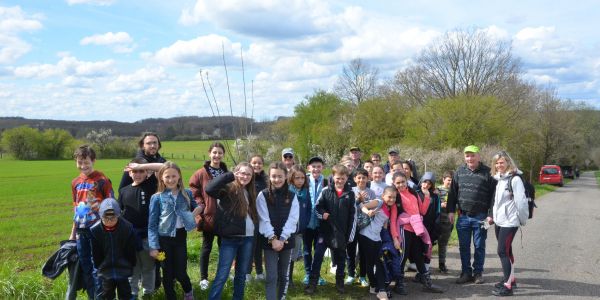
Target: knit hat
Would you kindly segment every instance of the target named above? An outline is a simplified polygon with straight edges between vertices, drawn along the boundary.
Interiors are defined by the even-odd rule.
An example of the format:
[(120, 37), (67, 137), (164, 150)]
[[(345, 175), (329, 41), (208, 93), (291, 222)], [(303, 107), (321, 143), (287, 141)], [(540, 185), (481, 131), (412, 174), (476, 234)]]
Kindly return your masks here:
[(107, 211), (112, 210), (117, 217), (120, 216), (121, 210), (119, 205), (115, 199), (113, 198), (105, 198), (100, 205), (99, 213), (102, 218), (107, 212)]

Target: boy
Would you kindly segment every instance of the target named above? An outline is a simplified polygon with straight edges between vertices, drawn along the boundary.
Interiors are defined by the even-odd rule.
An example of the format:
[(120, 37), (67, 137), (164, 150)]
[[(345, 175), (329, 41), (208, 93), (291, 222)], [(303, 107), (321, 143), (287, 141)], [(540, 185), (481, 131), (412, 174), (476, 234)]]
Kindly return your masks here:
[[(328, 182), (322, 174), (324, 162), (319, 156), (314, 156), (308, 162), (308, 170), (309, 198), (311, 202), (312, 211), (311, 213), (309, 222), (303, 234), (303, 240), (304, 250), (303, 254), (304, 258), (305, 276), (303, 282), (306, 286), (309, 282), (309, 278), (313, 261), (312, 252), (317, 242), (319, 227), (319, 221), (316, 214), (316, 203), (324, 187), (328, 186)], [(323, 278), (319, 278), (319, 285), (323, 285), (326, 283)]]
[(447, 247), (450, 236), (453, 229), (452, 223), (448, 220), (447, 198), (451, 183), (452, 183), (453, 171), (446, 171), (443, 175), (443, 184), (438, 187), (441, 204), (440, 215), (440, 234), (438, 243), (439, 265), (439, 271), (442, 273), (448, 273), (447, 265), (445, 264), (446, 260)]
[[(129, 280), (133, 297), (136, 298), (139, 292), (139, 285), (141, 280), (143, 296), (152, 294), (155, 288), (155, 260), (149, 255), (148, 238), (148, 221), (150, 197), (157, 191), (157, 180), (156, 176), (149, 176), (149, 172), (144, 169), (130, 169), (128, 173), (133, 182), (120, 189), (118, 199), (119, 205), (123, 212), (122, 217), (126, 220), (131, 223), (141, 244), (142, 248), (136, 251), (136, 263), (132, 276)], [(136, 158), (130, 163), (143, 164), (148, 162), (142, 158)]]
[(305, 292), (310, 295), (314, 294), (319, 277), (323, 258), (326, 248), (330, 249), (337, 267), (336, 276), (336, 290), (340, 293), (344, 293), (344, 282), (345, 250), (347, 243), (352, 241), (354, 237), (355, 223), (355, 199), (354, 194), (350, 188), (346, 184), (349, 174), (348, 169), (341, 165), (335, 165), (332, 169), (334, 185), (323, 189), (316, 205), (316, 215), (320, 222), (319, 234), (315, 248), (315, 252), (308, 284), (305, 289)]
[(93, 259), (98, 271), (98, 276), (100, 279), (102, 288), (97, 292), (97, 299), (115, 299), (115, 287), (117, 290), (119, 299), (132, 299), (131, 288), (128, 279), (132, 274), (132, 271), (136, 261), (135, 251), (136, 247), (136, 239), (134, 230), (131, 224), (120, 217), (120, 207), (116, 200), (112, 198), (107, 198), (100, 204), (100, 210), (101, 222), (97, 222), (91, 229), (92, 241), (92, 249)]
[(386, 175), (385, 178), (385, 183), (389, 186), (391, 186), (393, 183), (393, 179), (392, 181), (393, 175), (394, 173), (399, 172), (404, 172), (403, 165), (401, 161), (395, 161), (397, 162), (393, 162), (389, 171)]
[(72, 180), (71, 186), (75, 215), (74, 213), (73, 224), (69, 239), (72, 240), (77, 240), (77, 249), (79, 261), (83, 276), (83, 282), (89, 298), (94, 299), (96, 293), (100, 288), (100, 283), (97, 278), (96, 270), (93, 263), (91, 249), (92, 249), (90, 228), (99, 220), (98, 210), (101, 203), (104, 199), (113, 197), (113, 191), (111, 182), (103, 173), (94, 170), (94, 165), (96, 157), (95, 151), (89, 145), (82, 145), (75, 150), (74, 155), (77, 168), (80, 172), (79, 176)]
[[(351, 188), (354, 193), (356, 202), (356, 209), (359, 209), (360, 205), (376, 198), (375, 194), (367, 185), (369, 181), (369, 176), (368, 171), (362, 168), (360, 168), (355, 171), (354, 180), (357, 186)], [(358, 243), (358, 239), (353, 239), (355, 240), (347, 244), (347, 256), (348, 276), (345, 281), (345, 285), (350, 285), (354, 282), (356, 275), (356, 254)], [(362, 286), (367, 287), (366, 276), (366, 270), (364, 253), (359, 253), (360, 278), (359, 280)]]

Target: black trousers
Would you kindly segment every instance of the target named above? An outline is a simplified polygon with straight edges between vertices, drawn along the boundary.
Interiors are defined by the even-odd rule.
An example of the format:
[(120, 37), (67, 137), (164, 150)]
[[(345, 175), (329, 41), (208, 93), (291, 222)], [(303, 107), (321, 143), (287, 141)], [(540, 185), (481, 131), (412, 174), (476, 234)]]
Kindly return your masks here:
[(410, 258), (411, 262), (415, 263), (419, 273), (424, 274), (427, 272), (425, 265), (425, 245), (420, 238), (413, 232), (406, 230), (404, 230), (406, 245), (405, 255), (401, 265), (403, 271), (408, 258)]
[[(118, 293), (118, 299), (127, 300), (131, 299), (132, 295), (131, 292), (131, 288), (129, 282), (127, 278), (118, 280), (112, 279), (106, 279), (102, 278), (101, 281), (102, 288), (97, 295), (97, 299), (106, 300), (113, 300)], [(115, 288), (118, 291), (115, 294)]]
[(365, 261), (365, 270), (369, 280), (370, 287), (374, 287), (378, 291), (385, 291), (385, 271), (383, 266), (383, 262), (379, 254), (381, 250), (382, 245), (382, 241), (373, 241), (367, 237), (360, 234), (358, 234), (358, 240), (359, 250), (361, 253), (365, 253), (364, 257)]
[(192, 287), (190, 279), (187, 273), (187, 246), (186, 242), (187, 236), (185, 229), (181, 228), (182, 229), (177, 229), (175, 237), (166, 237), (160, 236), (159, 239), (161, 250), (165, 252), (166, 259), (162, 262), (163, 276), (163, 285), (167, 299), (176, 299), (176, 295), (174, 287), (174, 280), (176, 279), (182, 286), (183, 291), (187, 293), (191, 291)]
[(212, 250), (213, 242), (216, 235), (212, 232), (203, 231), (203, 240), (200, 257), (200, 280), (208, 279), (208, 271), (210, 254)]

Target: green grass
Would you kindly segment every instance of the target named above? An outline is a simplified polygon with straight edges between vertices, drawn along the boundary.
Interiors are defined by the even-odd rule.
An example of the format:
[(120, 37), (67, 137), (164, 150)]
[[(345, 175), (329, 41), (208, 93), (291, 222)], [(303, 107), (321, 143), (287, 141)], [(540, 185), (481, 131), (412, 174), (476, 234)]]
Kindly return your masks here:
[[(0, 162), (0, 252), (0, 299), (53, 299), (62, 298), (66, 289), (67, 283), (65, 274), (53, 281), (43, 278), (40, 271), (43, 263), (58, 247), (60, 241), (68, 238), (71, 229), (72, 203), (70, 192), (70, 182), (78, 173), (73, 160), (57, 161), (18, 161), (4, 157)], [(202, 153), (207, 153), (209, 142), (164, 142), (162, 152), (168, 156), (171, 152), (183, 171), (184, 183), (202, 164)], [(290, 290), (289, 297), (295, 299), (341, 299), (333, 287), (334, 276), (329, 273), (329, 259), (324, 260), (322, 274), (328, 282), (327, 286), (319, 288), (316, 296), (308, 297), (303, 294), (302, 280), (304, 275), (303, 262), (295, 263), (294, 280), (297, 286)], [(188, 235), (188, 269), (197, 299), (207, 299), (207, 291), (200, 291), (198, 284), (199, 278), (199, 256), (201, 241), (201, 233), (193, 232)], [(105, 173), (112, 181), (115, 186), (119, 184), (123, 168), (130, 159), (118, 159), (106, 160), (100, 159), (95, 163), (95, 168)], [(264, 299), (265, 295), (264, 284), (259, 282), (251, 282), (246, 289), (246, 299)], [(348, 287), (344, 297), (348, 299), (362, 298), (368, 295), (367, 289), (356, 286)], [(218, 259), (218, 247), (214, 245), (209, 269), (210, 279), (216, 274), (216, 263)], [(557, 187), (546, 185), (536, 185), (537, 197), (552, 191)], [(229, 281), (223, 294), (224, 298), (231, 297), (232, 285)], [(456, 244), (456, 230), (453, 230), (450, 244)], [(154, 299), (163, 299), (162, 288)], [(596, 172), (596, 176), (600, 182), (600, 172)], [(86, 298), (82, 293), (79, 298)]]

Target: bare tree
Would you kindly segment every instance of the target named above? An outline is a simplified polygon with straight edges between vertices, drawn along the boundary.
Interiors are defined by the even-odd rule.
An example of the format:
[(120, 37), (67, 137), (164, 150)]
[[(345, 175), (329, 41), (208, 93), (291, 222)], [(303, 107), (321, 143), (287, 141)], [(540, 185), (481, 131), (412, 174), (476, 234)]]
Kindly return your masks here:
[(379, 70), (364, 62), (360, 57), (351, 61), (342, 68), (342, 73), (339, 77), (334, 89), (336, 94), (341, 98), (356, 104), (372, 97), (376, 94), (377, 88), (377, 82)]
[(414, 65), (396, 74), (393, 86), (403, 95), (409, 97), (414, 104), (422, 104), (429, 98), (453, 98), (460, 95), (473, 96), (485, 95), (500, 96), (508, 93), (504, 90), (520, 80), (520, 61), (512, 56), (510, 41), (498, 40), (489, 36), (486, 32), (474, 29), (453, 31), (447, 33), (421, 52)]

